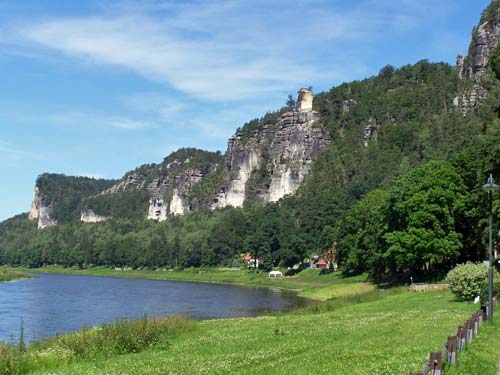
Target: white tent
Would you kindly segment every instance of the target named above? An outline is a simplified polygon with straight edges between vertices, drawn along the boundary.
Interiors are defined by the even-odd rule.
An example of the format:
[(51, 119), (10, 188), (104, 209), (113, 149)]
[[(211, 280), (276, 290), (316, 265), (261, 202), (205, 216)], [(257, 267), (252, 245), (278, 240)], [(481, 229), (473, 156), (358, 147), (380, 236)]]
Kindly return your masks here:
[(278, 277), (283, 277), (283, 276), (282, 272), (278, 271), (273, 271), (269, 272), (269, 278), (273, 277), (277, 278)]

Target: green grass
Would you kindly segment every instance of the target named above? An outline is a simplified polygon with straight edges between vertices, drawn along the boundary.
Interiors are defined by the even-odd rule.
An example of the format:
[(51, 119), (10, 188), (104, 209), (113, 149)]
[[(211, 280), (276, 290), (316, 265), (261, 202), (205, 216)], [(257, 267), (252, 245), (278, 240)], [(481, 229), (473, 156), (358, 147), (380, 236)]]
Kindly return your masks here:
[(332, 310), (318, 311), (307, 309), (290, 314), (252, 318), (225, 319), (195, 322), (195, 334), (177, 336), (167, 348), (155, 347), (140, 353), (119, 355), (98, 360), (77, 360), (67, 366), (41, 370), (33, 373), (40, 374), (247, 374), (364, 374), (406, 374), (421, 368), (430, 351), (436, 351), (446, 339), (473, 311), (476, 307), (460, 302), (456, 302), (449, 291), (425, 293), (408, 293), (395, 290), (372, 301), (361, 303), (349, 303)]
[(0, 267), (0, 282), (3, 282), (16, 280), (26, 278), (34, 278), (35, 276), (29, 273), (19, 271), (10, 269), (11, 268)]
[[(448, 375), (493, 375), (497, 374), (497, 364), (499, 361), (500, 357), (500, 325), (497, 321), (494, 325), (482, 324), (479, 335), (475, 338), (469, 346), (466, 351), (459, 353), (458, 357), (459, 361), (458, 365), (450, 368), (446, 373)], [(497, 315), (500, 310), (497, 309)]]
[(43, 268), (29, 269), (29, 271), (48, 273), (78, 274), (104, 276), (153, 279), (213, 283), (222, 283), (264, 287), (274, 287), (299, 291), (299, 296), (321, 301), (336, 297), (349, 296), (360, 294), (375, 290), (376, 286), (368, 282), (365, 275), (345, 278), (338, 273), (320, 275), (320, 270), (307, 269), (292, 277), (276, 278), (269, 278), (267, 272), (256, 272), (247, 270), (211, 268), (190, 269), (178, 271), (159, 270), (155, 271), (147, 270), (116, 270), (104, 267), (96, 267), (84, 269), (72, 268), (66, 268), (58, 266), (48, 266)]
[[(450, 291), (410, 293), (403, 287), (380, 289), (367, 281), (365, 276), (343, 278), (338, 274), (320, 275), (318, 270), (306, 270), (293, 277), (269, 280), (266, 273), (256, 273), (245, 270), (202, 269), (179, 271), (115, 270), (97, 267), (84, 270), (47, 267), (34, 271), (204, 282), (225, 283), (301, 290), (301, 296), (328, 301), (315, 303), (301, 310), (258, 317), (191, 322), (192, 327), (157, 343), (143, 347), (135, 353), (108, 350), (105, 345), (99, 352), (107, 355), (76, 355), (74, 350), (67, 351), (64, 347), (48, 340), (29, 348), (28, 352), (39, 364), (33, 374), (283, 374), (374, 374), (381, 375), (404, 374), (421, 369), (430, 352), (439, 350), (442, 344), (478, 306), (456, 301)], [(452, 375), (494, 374), (498, 357), (498, 328), (484, 325), (480, 335), (460, 358), (460, 366), (451, 370)], [(478, 357), (482, 365), (476, 364)]]
[(141, 320), (121, 320), (90, 329), (83, 329), (79, 332), (52, 337), (33, 344), (27, 348), (22, 338), (18, 342), (0, 343), (0, 374), (5, 375), (26, 374), (44, 369), (66, 367), (78, 361), (89, 361), (95, 363), (111, 357), (122, 355), (128, 353), (138, 353), (152, 347), (157, 349), (168, 350), (171, 340), (179, 336), (191, 333), (195, 327), (194, 322), (183, 318), (158, 318), (148, 319), (145, 315)]

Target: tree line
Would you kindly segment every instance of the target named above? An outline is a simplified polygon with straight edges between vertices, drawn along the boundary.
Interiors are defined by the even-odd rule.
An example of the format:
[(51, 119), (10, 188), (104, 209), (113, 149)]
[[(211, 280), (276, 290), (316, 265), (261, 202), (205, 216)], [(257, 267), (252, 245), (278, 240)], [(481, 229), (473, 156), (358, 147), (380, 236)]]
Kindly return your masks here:
[[(321, 114), (320, 125), (330, 132), (333, 141), (312, 165), (311, 170), (296, 194), (265, 206), (248, 202), (242, 209), (228, 208), (212, 211), (203, 210), (162, 222), (144, 221), (143, 197), (130, 193), (130, 201), (100, 202), (110, 210), (123, 212), (111, 221), (93, 224), (63, 221), (57, 226), (38, 231), (24, 214), (0, 223), (0, 263), (35, 266), (54, 264), (86, 266), (93, 265), (178, 268), (233, 264), (245, 252), (257, 254), (267, 268), (293, 265), (312, 255), (326, 253), (336, 241), (337, 261), (345, 273), (367, 272), (374, 278), (398, 279), (411, 274), (433, 274), (445, 271), (458, 262), (483, 259), (485, 252), (487, 205), (481, 187), (490, 172), (500, 177), (500, 122), (499, 118), (500, 86), (493, 78), (488, 87), (490, 94), (476, 111), (465, 116), (452, 105), (452, 98), (463, 89), (452, 66), (421, 61), (398, 69), (386, 65), (376, 77), (344, 84), (316, 96), (315, 107)], [(373, 135), (365, 146), (363, 132), (370, 118), (377, 124)], [(262, 121), (253, 121), (241, 132), (261, 126)], [(494, 212), (498, 218), (500, 206), (495, 195)], [(203, 185), (204, 195), (211, 188)], [(491, 68), (486, 74), (495, 75)]]

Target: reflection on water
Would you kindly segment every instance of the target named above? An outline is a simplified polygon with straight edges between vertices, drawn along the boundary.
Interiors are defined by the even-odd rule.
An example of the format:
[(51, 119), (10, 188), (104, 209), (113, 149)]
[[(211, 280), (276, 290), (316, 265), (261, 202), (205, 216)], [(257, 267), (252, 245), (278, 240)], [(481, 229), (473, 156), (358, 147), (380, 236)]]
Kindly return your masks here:
[(182, 315), (197, 319), (203, 319), (244, 316), (253, 316), (262, 311), (283, 310), (304, 305), (305, 301), (293, 293), (275, 289), (241, 287), (237, 286), (123, 278), (72, 275), (38, 274), (39, 279), (26, 279), (14, 282), (0, 283), (0, 340), (8, 341), (11, 336), (18, 337), (22, 318), (24, 322), (25, 335), (29, 339), (38, 339), (60, 333), (74, 331), (84, 327), (90, 327), (119, 318), (140, 318), (146, 312), (148, 316), (173, 315)]

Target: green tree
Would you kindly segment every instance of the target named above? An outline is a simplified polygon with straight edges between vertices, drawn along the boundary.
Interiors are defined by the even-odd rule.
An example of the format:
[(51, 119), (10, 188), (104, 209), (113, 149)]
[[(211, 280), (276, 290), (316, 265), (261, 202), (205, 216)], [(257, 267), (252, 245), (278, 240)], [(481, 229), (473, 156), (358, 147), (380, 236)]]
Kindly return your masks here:
[(389, 192), (382, 190), (373, 190), (351, 208), (343, 219), (339, 224), (338, 235), (337, 258), (344, 272), (351, 272), (358, 273), (368, 271), (372, 274), (383, 272), (385, 268), (382, 251), (386, 246), (384, 237), (387, 231), (387, 213), (389, 198)]
[(415, 168), (409, 173), (396, 180), (390, 191), (388, 211), (388, 229), (385, 238), (388, 247), (384, 256), (387, 268), (394, 273), (409, 273), (434, 270), (444, 265), (450, 265), (459, 257), (462, 246), (461, 241), (461, 235), (455, 229), (456, 220), (463, 212), (465, 204), (463, 194), (465, 190), (460, 176), (450, 164), (442, 161), (432, 161)]
[(291, 111), (295, 110), (296, 106), (296, 102), (293, 97), (292, 95), (288, 95), (288, 100), (287, 98), (286, 104), (287, 108)]

